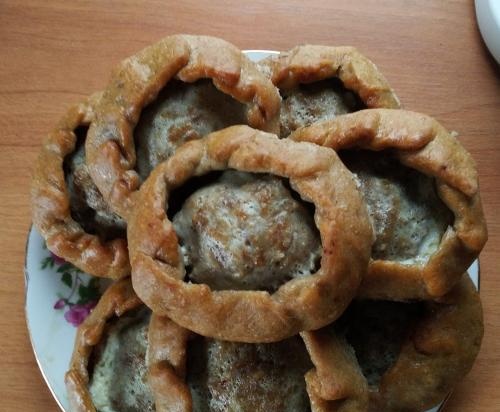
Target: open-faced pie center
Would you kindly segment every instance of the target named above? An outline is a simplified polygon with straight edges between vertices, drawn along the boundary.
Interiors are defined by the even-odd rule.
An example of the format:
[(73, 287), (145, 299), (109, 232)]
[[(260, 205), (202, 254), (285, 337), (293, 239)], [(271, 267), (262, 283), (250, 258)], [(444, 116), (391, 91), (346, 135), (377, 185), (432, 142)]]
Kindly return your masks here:
[(346, 409), (378, 412), (415, 411), (426, 411), (440, 403), (455, 385), (470, 369), (479, 350), (483, 333), (482, 311), (478, 293), (466, 273), (459, 283), (440, 301), (423, 300), (404, 303), (384, 300), (360, 300), (353, 302), (339, 320), (323, 329), (301, 334), (306, 344), (316, 369), (305, 375), (308, 388), (313, 403), (336, 406), (340, 399), (342, 404), (358, 405), (357, 409)]
[[(333, 321), (341, 314), (356, 292), (369, 259), (373, 236), (367, 212), (353, 177), (333, 151), (308, 143), (298, 143), (239, 124), (183, 144), (171, 158), (156, 167), (141, 188), (135, 209), (130, 217), (128, 229), (134, 289), (143, 302), (159, 315), (168, 317), (181, 326), (201, 335), (224, 340), (252, 343), (272, 342), (292, 336), (303, 330), (316, 329)], [(261, 255), (291, 269), (277, 272), (286, 277), (296, 273), (296, 265), (312, 261), (297, 259), (293, 254), (301, 245), (301, 237), (310, 237), (312, 249), (299, 252), (308, 254), (315, 250), (317, 243), (312, 235), (301, 235), (304, 219), (295, 216), (299, 208), (290, 193), (284, 208), (294, 212), (282, 217), (269, 194), (280, 193), (276, 201), (285, 198), (284, 187), (257, 184), (250, 192), (262, 199), (262, 206), (238, 187), (239, 195), (213, 197), (205, 207), (214, 212), (203, 218), (204, 209), (193, 210), (183, 230), (175, 227), (168, 213), (173, 190), (181, 190), (194, 177), (202, 178), (213, 172), (223, 172), (228, 170), (272, 175), (279, 179), (287, 179), (291, 188), (304, 200), (314, 205), (314, 221), (321, 238), (321, 257), (317, 270), (309, 275), (296, 277), (285, 282), (271, 293), (267, 290), (213, 290), (207, 283), (195, 283), (186, 278), (186, 271), (193, 273), (195, 264), (185, 267), (182, 247), (196, 242), (178, 235), (185, 230), (191, 231), (189, 224), (199, 225), (194, 237), (203, 238), (214, 222), (225, 228), (228, 220), (239, 222), (234, 229), (252, 227), (250, 239), (243, 230), (237, 243), (250, 247), (251, 257), (245, 257), (229, 243), (224, 248), (203, 246), (209, 254), (230, 251), (239, 261), (236, 269), (248, 271), (251, 280), (268, 275), (268, 268), (253, 274), (254, 268), (243, 265)], [(276, 233), (278, 243), (284, 239), (291, 242), (287, 252), (290, 256), (282, 256), (269, 236)], [(255, 216), (261, 214), (274, 220), (265, 230), (250, 225), (265, 221)], [(212, 246), (221, 234), (212, 230), (208, 244)], [(224, 268), (230, 281), (240, 278)], [(233, 232), (223, 235), (232, 242)], [(225, 259), (213, 259), (218, 266)], [(258, 248), (252, 249), (252, 242), (257, 242)], [(264, 236), (268, 250), (264, 250)]]
[[(367, 109), (321, 122), (296, 130), (289, 138), (293, 140), (313, 142), (340, 152), (346, 165), (358, 176), (359, 186), (364, 195), (377, 237), (368, 270), (357, 296), (368, 298), (399, 300), (418, 299), (443, 296), (459, 281), (463, 273), (478, 255), (488, 237), (478, 189), (477, 172), (470, 154), (461, 146), (456, 137), (434, 119), (422, 114), (400, 110), (378, 109)], [(342, 155), (343, 151), (351, 151), (350, 155)]]
[(198, 139), (213, 131), (237, 124), (247, 124), (246, 111), (246, 106), (229, 95), (218, 90), (208, 78), (191, 83), (187, 83), (172, 79), (162, 90), (158, 96), (142, 113), (134, 132), (137, 155), (137, 170), (142, 179), (147, 178), (153, 168), (161, 162), (172, 156), (176, 149), (186, 141)]
[(87, 126), (80, 126), (74, 131), (77, 138), (75, 151), (65, 157), (64, 164), (65, 178), (69, 194), (71, 213), (73, 219), (78, 222), (87, 233), (98, 235), (101, 239), (106, 240), (126, 237), (126, 223), (118, 215), (113, 212), (109, 206), (104, 200), (94, 183), (89, 173), (85, 160), (85, 150), (84, 143), (88, 128)]
[(294, 278), (315, 273), (321, 257), (321, 242), (312, 217), (302, 202), (292, 197), (292, 193), (278, 177), (231, 171), (227, 171), (215, 182), (198, 190), (188, 197), (181, 209), (174, 217), (173, 224), (180, 241), (184, 261), (189, 279), (197, 283), (205, 283), (215, 290), (231, 289), (238, 290), (260, 290), (275, 291), (284, 283)]
[(84, 145), (88, 139), (87, 133), (95, 117), (95, 109), (101, 101), (102, 93), (95, 93), (69, 109), (61, 119), (56, 127), (45, 139), (34, 168), (31, 192), (33, 211), (33, 224), (45, 240), (48, 250), (90, 275), (117, 279), (131, 274), (126, 237), (125, 222), (112, 212), (91, 178)]
[(310, 404), (303, 375), (313, 366), (302, 341), (299, 337), (293, 337), (280, 342), (267, 344), (255, 344), (235, 343), (198, 337), (188, 347), (187, 381), (193, 400), (193, 411), (200, 412), (248, 411), (263, 412), (273, 411), (290, 412), (310, 412)]
[(151, 313), (149, 309), (142, 308), (129, 312), (110, 322), (103, 337), (100, 342), (94, 349), (90, 361), (90, 381), (89, 388), (92, 399), (97, 411), (114, 412), (150, 412), (155, 411), (153, 396), (148, 385), (147, 376), (146, 354), (148, 343), (148, 327)]
[(167, 37), (123, 61), (115, 71), (99, 105), (99, 114), (90, 127), (86, 148), (90, 172), (98, 188), (115, 211), (127, 220), (134, 206), (134, 199), (141, 184), (158, 163), (170, 157), (181, 144), (188, 140), (196, 140), (213, 131), (235, 124), (246, 124), (262, 130), (277, 131), (280, 106), (279, 92), (275, 87), (239, 49), (222, 39), (206, 36), (175, 35)]
[(438, 248), (442, 237), (449, 225), (453, 224), (453, 215), (438, 196), (433, 178), (428, 177), (413, 169), (406, 167), (386, 153), (355, 150), (343, 151), (339, 154), (347, 167), (357, 176), (361, 190), (364, 196), (376, 235), (376, 240), (372, 249), (372, 258), (377, 259), (395, 261), (403, 263), (425, 263)]

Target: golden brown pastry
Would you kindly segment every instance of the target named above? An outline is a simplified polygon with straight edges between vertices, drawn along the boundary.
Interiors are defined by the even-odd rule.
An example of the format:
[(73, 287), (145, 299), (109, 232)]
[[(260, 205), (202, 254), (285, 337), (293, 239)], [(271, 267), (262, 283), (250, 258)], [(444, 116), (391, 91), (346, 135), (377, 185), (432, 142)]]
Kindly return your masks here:
[[(166, 396), (173, 393), (174, 388), (166, 388), (165, 368), (158, 374), (155, 370), (163, 364), (178, 365), (185, 353), (184, 348), (175, 345), (175, 342), (182, 342), (192, 333), (179, 327), (177, 329), (156, 327), (150, 310), (142, 303), (133, 290), (129, 277), (116, 282), (108, 288), (90, 315), (78, 329), (70, 368), (66, 375), (65, 380), (72, 412), (167, 412), (172, 411), (173, 404), (166, 405), (162, 403)], [(176, 398), (183, 396), (176, 393)], [(181, 400), (175, 398), (174, 403)]]
[(165, 317), (160, 317), (151, 313), (136, 296), (131, 286), (130, 279), (122, 279), (109, 287), (92, 313), (78, 329), (74, 352), (69, 370), (66, 375), (66, 384), (72, 412), (144, 412), (191, 411), (194, 404), (194, 411), (259, 410), (308, 411), (310, 407), (303, 374), (312, 367), (302, 340), (296, 336), (277, 343), (263, 344), (250, 344), (219, 341), (199, 336), (177, 325)]
[(320, 122), (306, 128), (299, 129), (289, 137), (294, 140), (311, 142), (336, 150), (349, 169), (357, 175), (359, 186), (364, 195), (377, 237), (372, 250), (372, 259), (358, 295), (365, 298), (401, 300), (442, 296), (449, 291), (478, 255), (487, 239), (487, 232), (478, 189), (477, 173), (471, 155), (437, 121), (425, 115), (401, 110), (372, 109), (342, 116), (330, 121)]
[(130, 279), (126, 278), (118, 281), (109, 287), (89, 316), (78, 329), (69, 370), (65, 377), (66, 386), (72, 412), (93, 412), (97, 411), (132, 412), (154, 411), (154, 399), (147, 383), (147, 374), (146, 355), (148, 338), (147, 338), (150, 310), (144, 306), (133, 290)]
[[(318, 331), (301, 333), (316, 368), (307, 373), (308, 392), (316, 394), (317, 402), (326, 407), (325, 411), (374, 412), (423, 412), (441, 402), (453, 387), (470, 369), (478, 353), (483, 335), (482, 309), (479, 296), (467, 274), (448, 294), (436, 301), (415, 301), (410, 303), (355, 300), (338, 321)], [(339, 391), (346, 398), (339, 404)]]
[[(303, 374), (312, 367), (308, 354), (300, 337), (295, 336), (279, 342), (251, 344), (222, 341), (196, 335), (182, 328), (167, 318), (153, 314), (150, 327), (150, 359), (149, 380), (151, 387), (155, 387), (156, 405), (165, 411), (196, 412), (251, 411), (259, 412), (274, 411), (306, 412), (311, 410)], [(167, 360), (154, 362), (155, 352), (161, 355), (168, 353)]]
[(126, 237), (126, 224), (122, 219), (110, 210), (91, 179), (85, 161), (84, 145), (89, 125), (95, 118), (95, 108), (102, 95), (98, 93), (68, 110), (57, 126), (44, 142), (35, 167), (31, 190), (33, 223), (46, 241), (48, 247), (52, 252), (70, 262), (83, 271), (96, 276), (118, 278), (130, 274)]
[(332, 119), (340, 115), (367, 108), (400, 108), (399, 100), (383, 76), (372, 62), (354, 48), (350, 47), (335, 47), (311, 45), (296, 46), (290, 51), (271, 56), (258, 63), (259, 69), (266, 74), (279, 89), (283, 99), (281, 107), (280, 120), (280, 137), (286, 137), (295, 130), (300, 127), (308, 126), (317, 121)]
[(92, 125), (86, 145), (87, 156), (91, 174), (104, 197), (121, 217), (127, 218), (132, 207), (134, 196), (141, 182), (158, 163), (168, 158), (183, 142), (199, 138), (212, 131), (235, 124), (248, 124), (253, 127), (268, 131), (277, 131), (280, 102), (279, 93), (272, 83), (260, 73), (252, 62), (236, 47), (221, 39), (203, 36), (174, 35), (166, 38), (123, 61), (116, 70), (103, 96), (97, 120)]
[[(355, 294), (369, 258), (373, 235), (366, 209), (352, 177), (333, 152), (312, 144), (280, 140), (274, 135), (243, 126), (234, 126), (211, 134), (202, 139), (189, 142), (176, 151), (175, 155), (155, 169), (142, 187), (128, 229), (134, 288), (144, 302), (160, 315), (167, 316), (180, 325), (204, 336), (240, 342), (268, 342), (280, 340), (302, 331), (321, 327), (339, 316)], [(166, 213), (170, 193), (194, 176), (201, 176), (213, 171), (227, 169), (255, 173), (266, 173), (288, 179), (291, 187), (303, 200), (313, 203), (315, 207), (314, 221), (320, 233), (322, 248), (321, 265), (316, 273), (296, 277), (279, 286), (274, 293), (256, 290), (214, 290), (207, 285), (189, 282), (177, 234)], [(269, 248), (276, 247), (270, 237)], [(220, 250), (228, 251), (223, 244)]]

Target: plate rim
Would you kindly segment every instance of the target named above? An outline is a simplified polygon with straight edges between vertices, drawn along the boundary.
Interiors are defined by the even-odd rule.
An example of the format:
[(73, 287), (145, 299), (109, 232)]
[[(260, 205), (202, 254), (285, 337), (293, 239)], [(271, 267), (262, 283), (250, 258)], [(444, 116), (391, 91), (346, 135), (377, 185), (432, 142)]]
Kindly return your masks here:
[(37, 231), (31, 222), (28, 232), (25, 248), (24, 271), (24, 281), (25, 285), (24, 298), (24, 308), (25, 322), (32, 351), (35, 358), (36, 363), (45, 383), (49, 390), (52, 396), (59, 408), (63, 412), (67, 412), (52, 386), (41, 364), (40, 357), (35, 347), (31, 329), (29, 324), (28, 309), (28, 294), (30, 275), (28, 269), (28, 253), (29, 247), (31, 240), (31, 235), (33, 231)]

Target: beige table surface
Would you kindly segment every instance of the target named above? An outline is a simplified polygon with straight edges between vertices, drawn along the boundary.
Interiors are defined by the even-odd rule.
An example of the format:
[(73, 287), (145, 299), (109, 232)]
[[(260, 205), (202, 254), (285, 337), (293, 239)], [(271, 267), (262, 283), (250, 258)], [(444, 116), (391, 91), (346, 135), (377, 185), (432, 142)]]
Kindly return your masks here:
[(387, 0), (293, 1), (279, 2), (256, 0), (234, 6), (230, 1), (208, 0), (166, 2), (12, 1), (0, 0), (0, 311), (0, 411), (57, 411), (56, 406), (37, 368), (28, 338), (23, 310), (24, 300), (23, 269), (25, 237), (30, 224), (28, 188), (32, 166), (41, 141), (68, 105), (105, 86), (111, 68), (123, 58), (166, 35), (181, 32), (213, 35), (223, 37), (243, 49), (287, 49), (299, 43), (356, 46), (376, 62), (400, 97), (406, 108), (435, 115), (447, 128), (460, 132), (460, 140), (473, 154), (479, 169), (484, 207), (489, 225), (490, 239), (481, 257), (482, 285), (486, 331), (481, 353), (472, 371), (457, 388), (446, 410), (462, 412), (491, 412), (500, 410), (500, 285), (498, 281), (500, 257), (500, 72), (483, 45), (476, 24), (472, 0)]

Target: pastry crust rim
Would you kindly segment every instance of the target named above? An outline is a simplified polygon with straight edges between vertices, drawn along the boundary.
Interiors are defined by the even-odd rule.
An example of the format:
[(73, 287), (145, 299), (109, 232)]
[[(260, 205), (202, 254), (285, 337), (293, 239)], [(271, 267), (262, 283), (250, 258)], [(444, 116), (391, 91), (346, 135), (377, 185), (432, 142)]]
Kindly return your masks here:
[(325, 80), (331, 78), (339, 78), (346, 88), (356, 93), (368, 108), (400, 108), (401, 104), (393, 89), (374, 63), (354, 47), (344, 46), (300, 45), (286, 51), (266, 58), (258, 62), (263, 72), (268, 73), (273, 83), (280, 89), (290, 89), (300, 85)]
[[(252, 343), (278, 341), (304, 330), (316, 329), (329, 323), (339, 316), (356, 293), (360, 281), (365, 271), (372, 244), (373, 235), (366, 208), (352, 176), (333, 152), (311, 144), (280, 140), (277, 136), (243, 126), (233, 126), (184, 145), (169, 159), (155, 169), (140, 189), (137, 205), (129, 221), (128, 234), (134, 287), (141, 299), (157, 313), (170, 318), (179, 325), (202, 335), (218, 339)], [(193, 176), (228, 168), (250, 172), (269, 173), (288, 178), (293, 189), (316, 206), (315, 222), (320, 232), (323, 250), (320, 269), (314, 274), (286, 282), (273, 295), (263, 291), (212, 291), (207, 285), (187, 283), (183, 280), (185, 275), (176, 234), (172, 224), (166, 216), (165, 207), (170, 189), (177, 187)]]
[(290, 135), (290, 139), (297, 141), (308, 141), (335, 150), (355, 148), (376, 151), (389, 149), (402, 164), (435, 179), (438, 195), (454, 215), (454, 223), (444, 233), (437, 250), (431, 255), (425, 264), (408, 264), (387, 260), (371, 260), (359, 291), (359, 297), (364, 298), (398, 300), (437, 298), (444, 295), (459, 281), (462, 275), (477, 257), (482, 249), (487, 239), (487, 230), (479, 193), (477, 172), (472, 157), (442, 125), (429, 116), (415, 112), (387, 109), (366, 109), (299, 129)]
[(70, 200), (63, 166), (65, 157), (75, 151), (77, 140), (74, 132), (78, 127), (91, 124), (95, 117), (95, 108), (101, 97), (101, 93), (95, 93), (90, 97), (71, 107), (60, 120), (57, 126), (44, 140), (35, 165), (31, 186), (31, 198), (33, 223), (35, 227), (45, 240), (49, 250), (85, 272), (95, 276), (115, 279), (130, 275), (130, 266), (126, 239), (118, 238), (107, 241), (102, 240), (96, 235), (85, 232), (81, 225), (72, 218), (70, 208)]
[[(413, 408), (424, 411), (435, 406), (444, 399), (458, 381), (470, 370), (479, 351), (483, 335), (483, 315), (479, 294), (466, 272), (450, 292), (436, 301), (422, 301), (425, 306), (425, 314), (416, 323), (414, 332), (406, 338), (396, 361), (382, 376), (378, 389), (369, 387), (355, 357), (349, 356), (353, 349), (345, 340), (326, 328), (315, 331), (301, 333), (315, 366), (308, 374), (311, 384), (311, 389), (320, 404), (328, 405), (331, 400), (335, 402), (341, 397), (347, 402), (356, 405), (358, 411), (381, 410), (390, 412)], [(413, 400), (414, 388), (405, 387), (411, 378), (420, 382), (425, 396)], [(338, 357), (346, 357), (351, 360), (338, 369), (338, 363), (331, 360)], [(434, 371), (432, 383), (427, 377), (430, 371)], [(427, 376), (425, 380), (418, 380), (418, 376)], [(399, 391), (405, 396), (394, 396)], [(333, 354), (328, 352), (331, 345)], [(346, 373), (348, 380), (341, 373)], [(352, 385), (353, 378), (357, 385)], [(330, 383), (336, 382), (337, 386)]]
[(115, 70), (110, 82), (104, 93), (96, 121), (92, 124), (86, 144), (87, 162), (93, 179), (106, 200), (117, 214), (127, 221), (141, 182), (135, 169), (136, 157), (133, 132), (143, 108), (155, 99), (158, 93), (174, 78), (189, 83), (205, 78), (210, 78), (217, 89), (231, 96), (247, 106), (247, 119), (250, 125), (268, 131), (275, 131), (278, 126), (281, 99), (277, 90), (271, 82), (261, 74), (250, 60), (235, 46), (221, 39), (208, 36), (172, 35), (165, 38), (121, 62)]
[(96, 306), (82, 324), (78, 327), (72, 356), (68, 370), (65, 375), (65, 383), (69, 402), (74, 412), (96, 412), (95, 407), (88, 386), (90, 380), (87, 368), (89, 359), (95, 346), (99, 343), (104, 333), (107, 322), (114, 317), (119, 317), (131, 310), (139, 308), (143, 304), (133, 290), (130, 278), (125, 278), (117, 281), (110, 285), (104, 293)]

